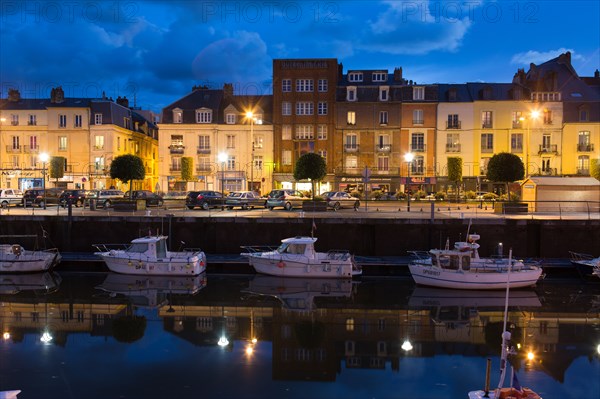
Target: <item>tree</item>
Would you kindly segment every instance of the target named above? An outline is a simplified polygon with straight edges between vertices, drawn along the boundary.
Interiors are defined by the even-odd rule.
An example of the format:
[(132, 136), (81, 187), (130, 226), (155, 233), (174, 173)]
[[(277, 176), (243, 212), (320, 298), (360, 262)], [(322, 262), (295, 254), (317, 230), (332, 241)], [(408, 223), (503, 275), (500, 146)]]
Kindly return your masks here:
[(320, 181), (326, 176), (326, 163), (323, 157), (315, 153), (308, 153), (301, 156), (297, 161), (294, 169), (293, 176), (296, 181), (310, 179), (312, 190), (312, 197), (314, 201), (315, 189), (314, 183)]
[(63, 157), (57, 156), (50, 158), (49, 173), (49, 177), (57, 179), (55, 185), (57, 184), (58, 180), (64, 176), (65, 165), (66, 159)]
[(494, 155), (489, 161), (487, 171), (487, 179), (493, 182), (502, 182), (506, 184), (507, 188), (508, 198), (510, 199), (509, 183), (523, 179), (525, 174), (524, 166), (522, 160), (516, 155), (504, 152)]
[(181, 169), (182, 180), (183, 180), (187, 182), (194, 180), (193, 171), (193, 158), (191, 157), (182, 157), (181, 160), (182, 171)]
[(459, 196), (460, 186), (461, 181), (462, 183), (462, 158), (458, 157), (448, 157), (448, 180), (454, 182), (456, 186), (456, 199), (458, 200)]
[(140, 157), (129, 154), (114, 157), (110, 167), (110, 175), (112, 179), (120, 179), (124, 184), (130, 183), (129, 188), (130, 198), (132, 194), (132, 186), (131, 184), (132, 180), (143, 180), (145, 177), (145, 170), (142, 159)]
[(598, 180), (600, 180), (600, 158), (594, 158), (592, 159), (591, 160), (591, 164), (590, 175)]

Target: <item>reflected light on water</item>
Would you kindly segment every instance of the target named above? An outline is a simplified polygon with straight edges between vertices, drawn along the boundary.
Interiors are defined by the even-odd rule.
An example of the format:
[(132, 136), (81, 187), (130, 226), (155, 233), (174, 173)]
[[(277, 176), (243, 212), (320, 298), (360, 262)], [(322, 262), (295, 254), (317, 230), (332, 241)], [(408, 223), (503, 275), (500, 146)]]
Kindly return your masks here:
[(53, 339), (52, 335), (48, 332), (46, 332), (48, 331), (44, 332), (40, 338), (40, 341), (45, 343), (49, 343)]
[[(10, 333), (8, 332), (4, 332), (3, 335), (3, 339), (6, 340), (10, 339)], [(599, 349), (600, 351), (600, 346)]]
[(597, 353), (600, 354), (600, 343), (597, 347)]
[(402, 345), (401, 348), (405, 351), (409, 351), (413, 349), (413, 347), (409, 340), (405, 340)]
[(223, 336), (219, 339), (218, 344), (221, 347), (225, 347), (229, 345), (229, 340), (224, 336)]
[(534, 360), (535, 356), (533, 352), (529, 351), (527, 354), (527, 359), (531, 361), (532, 360)]

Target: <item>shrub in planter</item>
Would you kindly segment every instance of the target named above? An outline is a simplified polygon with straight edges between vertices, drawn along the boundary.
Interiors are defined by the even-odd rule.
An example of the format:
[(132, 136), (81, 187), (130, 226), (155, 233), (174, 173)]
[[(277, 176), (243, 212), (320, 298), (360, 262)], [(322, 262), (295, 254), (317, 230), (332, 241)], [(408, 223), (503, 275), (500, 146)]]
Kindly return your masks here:
[(497, 194), (493, 193), (487, 193), (483, 195), (483, 199), (486, 201), (493, 201), (498, 200), (499, 196)]
[(478, 198), (477, 197), (476, 192), (468, 190), (470, 191), (466, 191), (465, 194), (464, 193), (466, 199), (470, 199), (470, 200)]
[(396, 199), (401, 200), (405, 200), (407, 198), (407, 194), (404, 192), (399, 192), (401, 191), (397, 192), (395, 196), (396, 196)]
[(435, 199), (439, 201), (445, 201), (447, 196), (446, 193), (442, 191), (438, 191), (438, 192), (434, 194)]
[(363, 198), (363, 197), (362, 193), (356, 190), (355, 190), (350, 193), (350, 195), (353, 197), (362, 200)]
[(383, 197), (383, 192), (380, 190), (374, 190), (370, 195), (370, 199), (377, 200), (381, 199), (382, 195)]
[(424, 198), (428, 195), (427, 192), (426, 192), (422, 190), (418, 190), (417, 192), (413, 194), (413, 198), (420, 200)]

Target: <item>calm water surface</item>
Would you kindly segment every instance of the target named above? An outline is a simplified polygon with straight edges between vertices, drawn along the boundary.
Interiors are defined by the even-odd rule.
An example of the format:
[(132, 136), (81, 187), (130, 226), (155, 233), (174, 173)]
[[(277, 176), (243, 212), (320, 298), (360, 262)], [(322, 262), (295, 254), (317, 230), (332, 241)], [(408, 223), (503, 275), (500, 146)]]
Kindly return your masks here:
[[(410, 279), (364, 279), (359, 282), (328, 280), (285, 279), (263, 276), (205, 275), (195, 279), (143, 278), (105, 273), (56, 273), (24, 276), (0, 276), (0, 325), (5, 336), (0, 344), (0, 390), (20, 389), (22, 398), (147, 398), (465, 398), (469, 390), (484, 388), (486, 358), (492, 359), (492, 385), (497, 385), (504, 302), (504, 293), (452, 291), (415, 287)], [(600, 283), (546, 280), (534, 290), (511, 290), (508, 319), (513, 328), (513, 341), (521, 346), (515, 360), (521, 384), (535, 389), (545, 398), (600, 398)], [(530, 361), (526, 356), (530, 350), (536, 356)]]

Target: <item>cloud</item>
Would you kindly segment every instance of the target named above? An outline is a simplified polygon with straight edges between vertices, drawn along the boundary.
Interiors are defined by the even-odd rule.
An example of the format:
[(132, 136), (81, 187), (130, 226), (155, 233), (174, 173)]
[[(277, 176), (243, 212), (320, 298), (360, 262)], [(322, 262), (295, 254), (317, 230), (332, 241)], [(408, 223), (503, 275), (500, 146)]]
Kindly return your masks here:
[(549, 60), (557, 57), (563, 53), (567, 52), (567, 51), (571, 52), (571, 56), (572, 60), (577, 60), (581, 61), (584, 59), (582, 56), (575, 53), (574, 50), (565, 48), (558, 48), (560, 49), (550, 50), (543, 52), (534, 50), (530, 50), (526, 52), (518, 53), (512, 56), (511, 60), (511, 64), (520, 65), (528, 65), (531, 63), (538, 64), (543, 63)]

